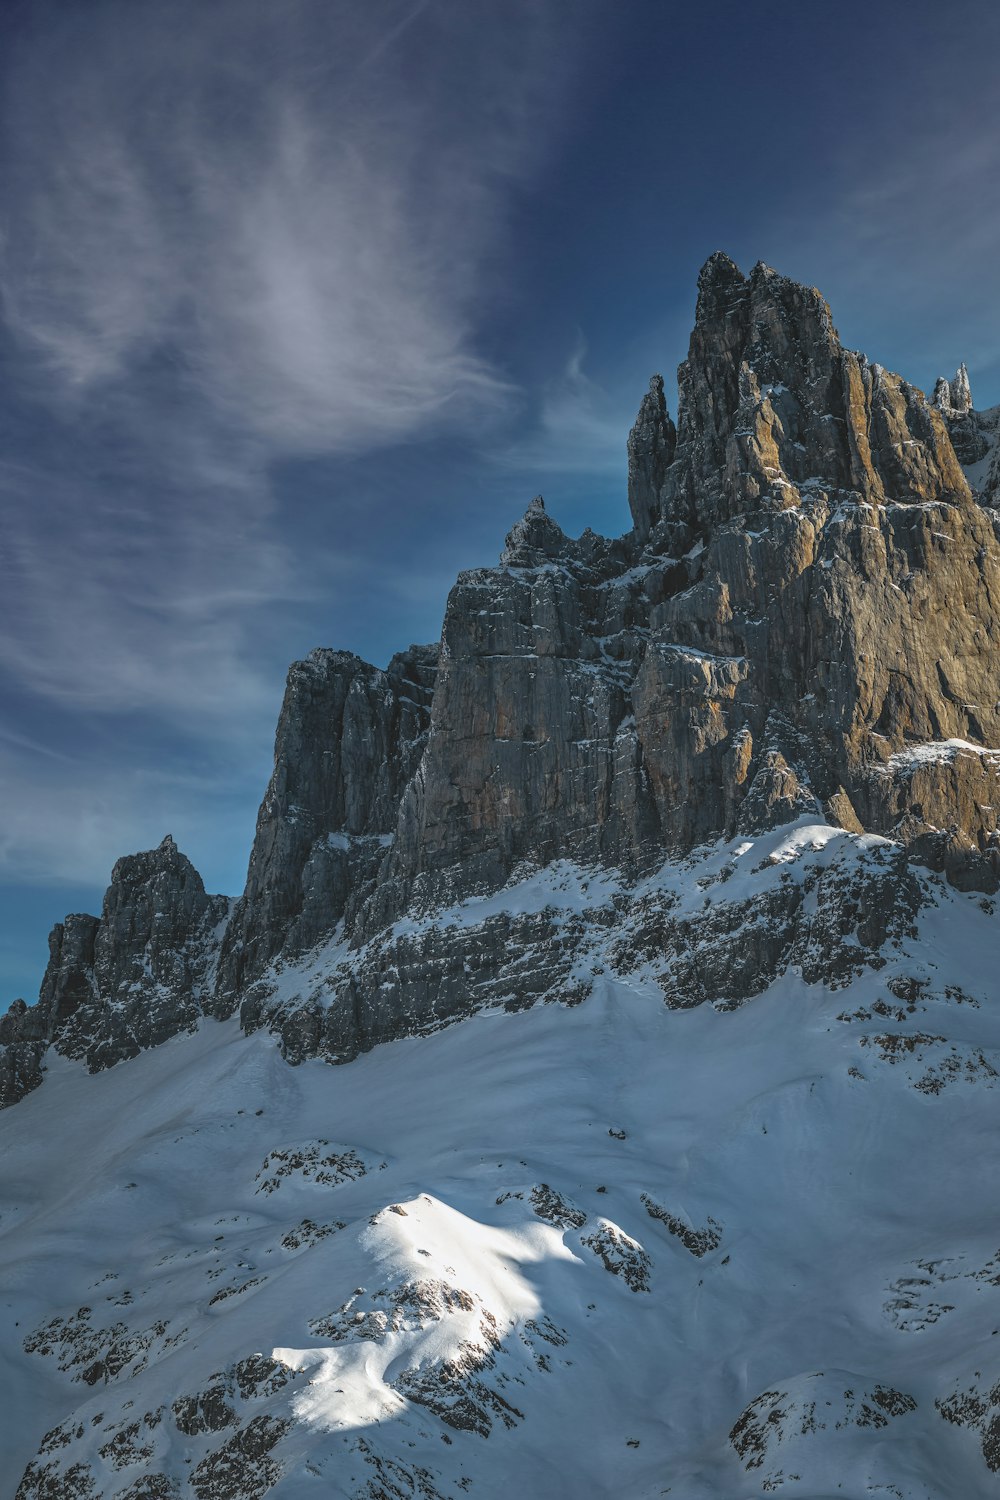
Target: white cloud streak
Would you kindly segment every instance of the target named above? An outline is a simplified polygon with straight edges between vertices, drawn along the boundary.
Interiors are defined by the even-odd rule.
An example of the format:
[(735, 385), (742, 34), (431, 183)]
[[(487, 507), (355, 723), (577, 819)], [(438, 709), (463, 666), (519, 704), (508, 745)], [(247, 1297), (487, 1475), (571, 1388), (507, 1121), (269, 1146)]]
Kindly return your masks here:
[(466, 421), (505, 406), (509, 392), (503, 377), (474, 351), (475, 315), (483, 258), (497, 240), (509, 181), (531, 170), (548, 105), (543, 104), (547, 49), (553, 40), (549, 5), (478, 6), (478, 31), (468, 7), (452, 3), (400, 6), (212, 0), (206, 5), (99, 5), (85, 31), (59, 24), (14, 59), (11, 108), (14, 203), (3, 234), (2, 291), (7, 321), (60, 380), (62, 391), (85, 399), (158, 357), (178, 360), (184, 377), (220, 422), (262, 445), (265, 453), (363, 451), (442, 422)]
[[(209, 888), (239, 893), (247, 861), (246, 787), (236, 785), (224, 774), (169, 773), (148, 767), (74, 762), (67, 756), (58, 768), (41, 765), (20, 747), (0, 742), (0, 782), (18, 787), (18, 796), (6, 802), (0, 834), (0, 880), (25, 884), (90, 886), (98, 895), (108, 883), (114, 862), (124, 853), (155, 847), (169, 831), (203, 874)], [(52, 921), (61, 919), (62, 912), (54, 908)]]
[[(466, 424), (481, 432), (510, 406), (509, 384), (476, 350), (477, 312), (488, 296), (511, 187), (536, 169), (558, 112), (564, 49), (558, 45), (560, 0), (518, 0), (472, 8), (457, 0), (355, 5), (344, 0), (178, 0), (168, 5), (99, 0), (84, 10), (39, 4), (7, 48), (3, 82), (8, 100), (0, 158), (7, 194), (0, 224), (0, 309), (16, 343), (11, 382), (34, 395), (61, 422), (62, 452), (7, 453), (0, 467), (0, 497), (7, 523), (0, 563), (3, 591), (0, 666), (32, 693), (99, 712), (148, 711), (196, 725), (205, 735), (266, 709), (254, 647), (266, 609), (308, 600), (316, 570), (276, 511), (270, 466), (290, 457), (353, 457)], [(324, 559), (324, 577), (352, 565), (346, 556)]]
[(544, 384), (538, 394), (534, 428), (521, 441), (507, 443), (494, 454), (494, 462), (506, 469), (525, 473), (598, 476), (624, 483), (626, 438), (643, 392), (611, 393), (586, 372), (587, 342), (581, 330), (561, 369)]
[[(33, 711), (0, 727), (0, 775), (8, 792), (0, 844), (0, 875), (31, 882), (103, 882), (117, 854), (158, 841), (168, 828), (217, 881), (238, 889), (280, 695), (274, 621), (316, 605), (320, 581), (357, 587), (350, 539), (339, 547), (335, 492), (319, 556), (314, 525), (302, 540), (283, 512), (274, 469), (287, 459), (359, 460), (399, 443), (464, 429), (485, 435), (517, 406), (506, 377), (479, 350), (480, 313), (499, 295), (509, 195), (539, 168), (558, 128), (570, 55), (571, 0), (376, 0), (361, 6), (350, 0), (97, 0), (78, 8), (40, 0), (0, 37), (0, 308), (4, 381), (19, 413), (0, 461), (0, 677)], [(383, 577), (404, 571), (389, 539)], [(178, 777), (168, 764), (201, 768)]]

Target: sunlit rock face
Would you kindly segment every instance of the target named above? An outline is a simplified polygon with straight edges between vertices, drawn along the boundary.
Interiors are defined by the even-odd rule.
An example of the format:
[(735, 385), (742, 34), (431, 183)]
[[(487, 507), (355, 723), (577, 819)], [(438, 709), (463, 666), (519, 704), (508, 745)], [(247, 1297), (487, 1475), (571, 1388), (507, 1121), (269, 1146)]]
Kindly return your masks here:
[(678, 371), (679, 405), (676, 457), (660, 489), (659, 520), (664, 527), (714, 525), (755, 510), (798, 505), (804, 485), (850, 491), (871, 502), (960, 500), (969, 493), (940, 412), (915, 387), (859, 354), (842, 348), (828, 307), (818, 291), (798, 284), (759, 262), (747, 279), (723, 253), (711, 257), (700, 273), (696, 319), (687, 360)]
[[(822, 296), (760, 265), (746, 278), (726, 256), (715, 255), (701, 272), (695, 328), (680, 376), (678, 429), (669, 420), (660, 379), (654, 378), (629, 439), (629, 494), (636, 529), (618, 544), (564, 538), (537, 501), (510, 537), (499, 568), (463, 575), (448, 601), (429, 739), (417, 774), (404, 793), (396, 840), (362, 927), (366, 933), (403, 907), (420, 882), (431, 893), (504, 878), (519, 858), (586, 857), (637, 867), (662, 848), (681, 850), (737, 828), (744, 799), (760, 779), (742, 820), (750, 820), (778, 766), (798, 787), (778, 801), (789, 810), (814, 797), (848, 826), (911, 830), (884, 786), (905, 746), (954, 738), (989, 749), (1000, 744), (994, 673), (1000, 555), (991, 515), (974, 500), (949, 438), (945, 414), (905, 381), (841, 346)], [(960, 825), (975, 880), (993, 883), (992, 820), (959, 792), (965, 810), (934, 827)], [(956, 379), (954, 399), (964, 408), (968, 384)]]
[(982, 504), (995, 508), (1000, 501), (1000, 407), (979, 411), (974, 406), (968, 371), (963, 363), (951, 381), (941, 376), (936, 383), (932, 402), (944, 418), (957, 455), (964, 467), (973, 492)]
[(354, 1500), (505, 1500), (508, 1495), (733, 1500), (734, 1495), (988, 1497), (1000, 1470), (1000, 1264), (992, 1206), (1000, 1189), (995, 1122), (1000, 1056), (995, 988), (1000, 819), (998, 412), (977, 412), (965, 367), (932, 398), (841, 345), (821, 294), (757, 265), (748, 277), (721, 254), (704, 266), (675, 425), (655, 375), (627, 440), (630, 533), (568, 538), (537, 496), (508, 535), (497, 566), (462, 573), (448, 597), (440, 642), (399, 653), (383, 671), (346, 652), (318, 650), (291, 667), (242, 897), (212, 897), (173, 840), (116, 864), (100, 917), (76, 914), (54, 927), (40, 999), (0, 1018), (0, 1097), (6, 1182), (0, 1212), (1, 1464), (21, 1500), (305, 1500), (319, 1490)]
[[(391, 931), (407, 913), (501, 888), (521, 868), (567, 859), (638, 876), (713, 839), (753, 834), (808, 813), (851, 831), (882, 833), (963, 888), (992, 892), (998, 883), (997, 760), (1000, 720), (996, 681), (1000, 556), (989, 489), (997, 414), (976, 412), (965, 367), (928, 402), (917, 388), (842, 346), (822, 295), (760, 264), (747, 276), (723, 253), (703, 266), (688, 356), (679, 372), (676, 428), (660, 376), (653, 377), (626, 445), (633, 530), (621, 538), (567, 537), (538, 496), (508, 536), (498, 566), (462, 573), (448, 598), (440, 643), (399, 653), (383, 671), (346, 652), (317, 650), (291, 668), (276, 735), (274, 771), (260, 810), (245, 889), (229, 918), (172, 845), (117, 868), (102, 918), (70, 917), (56, 932), (40, 1004), (6, 1017), (0, 1095), (9, 1102), (40, 1081), (45, 1047), (52, 1042), (100, 1067), (210, 1015), (241, 1013), (248, 1028), (279, 1023), (290, 1056), (350, 1057), (381, 1040), (469, 1013), (493, 994), (512, 947), (536, 946), (537, 935), (490, 928), (477, 939), (474, 984), (465, 954), (436, 940), (426, 954), (399, 947)], [(289, 993), (279, 971), (333, 940), (340, 945), (334, 1000)], [(977, 481), (970, 489), (949, 433)]]

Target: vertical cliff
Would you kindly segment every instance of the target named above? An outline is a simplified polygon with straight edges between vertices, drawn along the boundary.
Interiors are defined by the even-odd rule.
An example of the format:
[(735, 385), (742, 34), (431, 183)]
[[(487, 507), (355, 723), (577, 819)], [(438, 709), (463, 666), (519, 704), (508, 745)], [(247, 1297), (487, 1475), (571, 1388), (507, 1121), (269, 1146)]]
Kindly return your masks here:
[[(101, 1066), (209, 1013), (278, 1028), (289, 1056), (346, 1057), (387, 1037), (467, 1013), (504, 989), (511, 942), (537, 949), (537, 995), (563, 970), (541, 929), (488, 929), (478, 947), (475, 983), (455, 941), (400, 936), (400, 920), (497, 890), (515, 875), (567, 861), (634, 879), (713, 840), (752, 835), (808, 813), (852, 833), (874, 832), (963, 887), (993, 892), (1000, 872), (998, 817), (1000, 554), (990, 475), (998, 460), (995, 413), (976, 413), (965, 367), (928, 402), (917, 387), (842, 345), (823, 296), (759, 263), (748, 275), (719, 253), (702, 267), (688, 355), (679, 370), (676, 428), (661, 377), (654, 375), (626, 444), (632, 530), (621, 538), (567, 537), (538, 497), (511, 531), (497, 566), (462, 573), (447, 600), (440, 643), (399, 653), (383, 671), (348, 653), (318, 649), (291, 668), (276, 735), (274, 771), (260, 809), (245, 888), (228, 922), (172, 844), (117, 866), (102, 918), (71, 918), (53, 934), (53, 956), (39, 1002), (4, 1019), (6, 1098), (37, 1082), (49, 1042)], [(294, 976), (319, 954), (310, 984)]]
[(298, 956), (333, 931), (350, 903), (357, 902), (373, 883), (395, 828), (400, 797), (417, 769), (426, 737), (439, 651), (433, 647), (414, 647), (394, 657), (384, 672), (347, 653), (318, 649), (290, 669), (275, 740), (275, 767), (259, 812), (245, 889), (232, 914), (219, 962), (216, 1010), (225, 1014), (239, 1003), (242, 986), (256, 978), (276, 955)]
[(207, 895), (197, 871), (168, 835), (155, 850), (124, 857), (115, 864), (99, 918), (83, 914), (70, 915), (54, 927), (49, 939), (50, 956), (35, 1006), (18, 1002), (0, 1021), (0, 1103), (13, 1103), (42, 1081), (41, 1058), (50, 1043), (61, 1053), (84, 1060), (92, 1071), (110, 1066), (195, 1026), (213, 989), (220, 937), (231, 904), (225, 897)]

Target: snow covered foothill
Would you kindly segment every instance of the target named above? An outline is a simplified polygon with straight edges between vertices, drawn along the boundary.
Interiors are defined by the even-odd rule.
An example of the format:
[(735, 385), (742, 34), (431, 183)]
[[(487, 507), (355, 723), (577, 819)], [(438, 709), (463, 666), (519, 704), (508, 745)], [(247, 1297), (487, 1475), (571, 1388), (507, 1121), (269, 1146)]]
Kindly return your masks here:
[[(994, 1110), (983, 1106), (1000, 1073), (988, 902), (919, 874), (920, 906), (871, 962), (851, 927), (834, 983), (807, 982), (808, 952), (740, 1003), (672, 1006), (669, 956), (650, 937), (666, 912), (703, 963), (695, 921), (768, 923), (773, 898), (823, 906), (824, 880), (849, 884), (894, 858), (894, 846), (804, 818), (768, 834), (710, 847), (635, 884), (566, 864), (526, 873), (504, 892), (412, 920), (471, 932), (497, 912), (549, 910), (584, 925), (572, 975), (589, 980), (586, 999), (510, 1013), (498, 1006), (438, 1032), (391, 1042), (337, 1069), (315, 1059), (289, 1068), (269, 1033), (211, 1021), (100, 1075), (53, 1056), (45, 1086), (0, 1119), (6, 1172), (0, 1215), (0, 1363), (7, 1404), (0, 1469), (19, 1496), (309, 1500), (319, 1494), (497, 1500), (508, 1495), (743, 1500), (776, 1492), (806, 1499), (988, 1497), (996, 1489), (993, 1390), (1000, 1377), (1000, 1278), (994, 1203), (1000, 1183)], [(620, 922), (598, 919), (616, 901)], [(321, 973), (319, 951), (301, 969)]]

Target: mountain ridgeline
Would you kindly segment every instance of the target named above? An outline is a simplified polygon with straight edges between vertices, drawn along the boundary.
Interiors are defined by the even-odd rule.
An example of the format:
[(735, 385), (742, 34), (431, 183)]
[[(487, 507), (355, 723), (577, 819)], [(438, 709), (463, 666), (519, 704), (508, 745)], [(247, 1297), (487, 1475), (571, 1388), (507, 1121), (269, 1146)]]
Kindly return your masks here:
[(440, 643), (400, 652), (383, 671), (348, 653), (319, 649), (291, 667), (276, 734), (275, 767), (258, 816), (245, 891), (235, 903), (211, 895), (172, 840), (117, 862), (100, 917), (72, 915), (54, 928), (39, 1002), (17, 1001), (0, 1022), (0, 1103), (13, 1104), (42, 1082), (48, 1048), (101, 1070), (196, 1025), (203, 1015), (274, 1031), (289, 1062), (313, 1056), (344, 1062), (386, 1039), (433, 1029), (479, 1009), (584, 993), (570, 936), (542, 911), (488, 910), (476, 923), (440, 925), (424, 918), (557, 861), (615, 870), (627, 884), (713, 840), (757, 833), (803, 817), (881, 839), (846, 872), (828, 871), (824, 902), (807, 907), (798, 889), (776, 896), (768, 932), (756, 931), (750, 910), (684, 916), (625, 894), (599, 920), (631, 925), (633, 949), (661, 955), (665, 999), (674, 1006), (749, 999), (794, 961), (819, 982), (845, 962), (870, 963), (924, 900), (915, 865), (989, 898), (1000, 880), (1000, 735), (997, 659), (1000, 625), (1000, 410), (976, 412), (964, 367), (928, 400), (915, 386), (842, 346), (822, 295), (759, 263), (747, 278), (726, 255), (714, 254), (702, 269), (688, 357), (679, 370), (676, 426), (655, 375), (628, 440), (628, 497), (634, 528), (621, 538), (567, 537), (536, 498), (508, 536), (499, 566), (461, 573), (447, 601)]

